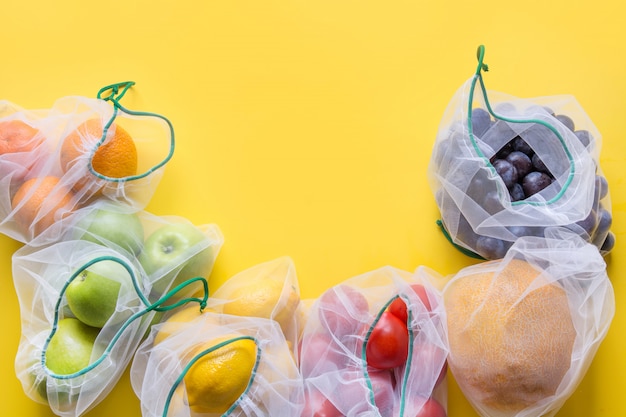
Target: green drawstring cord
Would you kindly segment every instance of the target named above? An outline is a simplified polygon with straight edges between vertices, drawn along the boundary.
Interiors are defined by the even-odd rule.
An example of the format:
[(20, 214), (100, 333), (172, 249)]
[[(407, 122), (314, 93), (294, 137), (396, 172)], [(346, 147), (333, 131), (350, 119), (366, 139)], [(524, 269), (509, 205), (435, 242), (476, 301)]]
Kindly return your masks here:
[[(158, 311), (162, 312), (174, 309), (190, 302), (195, 302), (199, 303), (201, 311), (205, 308), (207, 303), (209, 294), (208, 283), (206, 279), (202, 277), (195, 277), (187, 280), (175, 287), (155, 302), (151, 304), (141, 290), (134, 271), (124, 260), (111, 256), (102, 256), (93, 259), (76, 271), (64, 285), (61, 291), (55, 307), (53, 325), (51, 331), (44, 344), (41, 356), (41, 364), (49, 376), (58, 379), (71, 379), (85, 374), (95, 368), (108, 356), (123, 333), (133, 321), (152, 311)], [(63, 375), (57, 374), (49, 370), (46, 365), (46, 354), (48, 346), (58, 327), (59, 315), (61, 304), (67, 288), (73, 280), (77, 277), (86, 269), (93, 264), (104, 260), (108, 260), (116, 262), (123, 266), (129, 273), (135, 290), (141, 301), (147, 308), (135, 313), (127, 320), (123, 324), (113, 337), (100, 357), (85, 368), (75, 373)], [(190, 297), (179, 300), (175, 303), (170, 305), (163, 305), (179, 292), (188, 286), (198, 281), (203, 283), (204, 293), (203, 298)]]
[(240, 396), (229, 408), (222, 416), (229, 416), (238, 405), (240, 401), (248, 392), (254, 381), (260, 361), (261, 353), (261, 349), (257, 340), (257, 339), (251, 336), (241, 336), (226, 340), (204, 350), (192, 358), (186, 365), (170, 389), (167, 396), (163, 412), (163, 417), (167, 417), (173, 396), (176, 390), (192, 366), (200, 359), (204, 356), (222, 347), (240, 340), (253, 340), (257, 347), (257, 353), (255, 362), (250, 379), (246, 388)]
[(566, 155), (569, 162), (569, 171), (567, 179), (557, 194), (549, 200), (543, 201), (528, 201), (524, 200), (511, 202), (512, 205), (520, 205), (525, 204), (537, 206), (548, 205), (556, 202), (564, 195), (575, 176), (575, 168), (574, 159), (564, 139), (554, 126), (542, 120), (534, 119), (511, 119), (495, 113), (490, 104), (482, 75), (482, 71), (488, 71), (488, 65), (483, 63), (485, 51), (485, 46), (479, 45), (477, 52), (478, 64), (476, 72), (471, 83), (468, 101), (467, 118), (467, 126), (471, 143), (477, 155), (484, 160), (484, 163), (493, 173), (496, 177), (495, 169), (489, 160), (479, 147), (473, 134), (472, 117), (472, 109), (476, 84), (479, 82), (487, 111), (495, 118), (506, 122), (519, 124), (524, 123), (532, 123), (541, 125), (547, 128), (555, 134), (559, 141)]
[[(110, 101), (113, 105), (113, 111), (112, 115), (103, 128), (103, 134), (91, 152), (89, 160), (89, 169), (91, 173), (98, 178), (111, 182), (122, 182), (135, 180), (143, 178), (149, 175), (166, 164), (172, 158), (175, 147), (175, 137), (172, 123), (165, 117), (156, 113), (149, 112), (135, 111), (126, 108), (121, 105), (120, 101), (126, 93), (135, 83), (132, 81), (126, 81), (106, 86), (100, 89), (97, 94), (97, 98), (106, 101)], [(94, 169), (92, 164), (93, 156), (98, 148), (103, 144), (107, 136), (108, 130), (118, 115), (119, 111), (133, 116), (158, 118), (166, 122), (169, 130), (170, 141), (170, 145), (168, 153), (164, 159), (144, 172), (139, 174), (120, 178), (106, 176), (99, 173)]]

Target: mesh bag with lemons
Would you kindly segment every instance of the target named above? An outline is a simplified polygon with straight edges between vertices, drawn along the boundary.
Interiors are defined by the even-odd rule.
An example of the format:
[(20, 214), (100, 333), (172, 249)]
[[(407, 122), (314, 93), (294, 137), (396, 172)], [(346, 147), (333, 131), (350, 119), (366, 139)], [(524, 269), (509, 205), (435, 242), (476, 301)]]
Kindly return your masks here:
[(598, 247), (605, 254), (614, 247), (615, 237), (610, 230), (612, 218), (608, 183), (602, 172), (599, 160), (602, 137), (590, 118), (573, 96), (565, 95), (530, 98), (520, 98), (485, 88), (484, 77), (487, 66), (483, 62), (484, 48), (480, 47), (478, 53), (479, 63), (476, 72), (453, 96), (441, 120), (428, 169), (429, 182), (441, 215), (440, 226), (450, 241), (467, 254), (488, 259), (501, 259), (516, 239), (523, 236), (542, 236), (545, 228), (558, 226), (567, 228)]
[[(72, 417), (82, 415), (101, 401), (116, 384), (151, 325), (159, 321), (165, 311), (176, 308), (190, 300), (206, 302), (208, 290), (207, 279), (222, 243), (221, 235), (215, 226), (198, 227), (181, 218), (155, 216), (145, 212), (135, 213), (116, 211), (114, 206), (100, 205), (66, 231), (66, 239), (53, 244), (37, 246), (26, 245), (13, 254), (13, 277), (21, 312), (21, 339), (15, 361), (16, 373), (27, 395), (37, 402), (48, 404), (55, 414)], [(199, 297), (187, 297), (197, 292)]]
[(137, 351), (131, 369), (131, 380), (134, 391), (141, 401), (142, 415), (157, 417), (175, 416), (180, 417), (203, 416), (282, 416), (287, 417), (298, 416), (302, 408), (303, 394), (302, 382), (290, 348), (278, 323), (272, 320), (257, 317), (239, 316), (217, 313), (209, 307), (202, 312), (197, 305), (191, 304), (188, 308), (176, 313), (160, 324), (154, 326), (149, 337)]
[(448, 349), (445, 334), (445, 314), (439, 290), (440, 278), (434, 271), (421, 267), (413, 274), (391, 267), (384, 267), (347, 280), (327, 290), (311, 305), (306, 324), (300, 343), (299, 366), (305, 385), (305, 407), (302, 417), (310, 417), (322, 415), (343, 416), (410, 416), (423, 415), (445, 417), (447, 408), (446, 361)]
[(606, 335), (614, 315), (615, 305), (613, 289), (606, 273), (606, 264), (595, 246), (587, 242), (574, 232), (551, 228), (546, 230), (546, 237), (524, 237), (517, 240), (504, 258), (464, 268), (452, 277), (443, 290), (450, 353), (448, 360), (451, 371), (462, 392), (478, 413), (485, 417), (508, 417), (553, 416), (576, 389), (588, 368), (600, 344)]
[[(57, 100), (51, 108), (43, 110), (27, 110), (6, 101), (0, 102), (0, 232), (22, 242), (27, 242), (46, 231), (50, 226), (72, 214), (78, 209), (100, 200), (114, 201), (135, 210), (141, 210), (148, 204), (162, 176), (164, 167), (171, 158), (174, 150), (174, 131), (168, 119), (155, 113), (130, 110), (119, 103), (134, 83), (126, 82), (105, 87), (93, 98), (70, 96)], [(48, 234), (53, 241), (57, 236)]]

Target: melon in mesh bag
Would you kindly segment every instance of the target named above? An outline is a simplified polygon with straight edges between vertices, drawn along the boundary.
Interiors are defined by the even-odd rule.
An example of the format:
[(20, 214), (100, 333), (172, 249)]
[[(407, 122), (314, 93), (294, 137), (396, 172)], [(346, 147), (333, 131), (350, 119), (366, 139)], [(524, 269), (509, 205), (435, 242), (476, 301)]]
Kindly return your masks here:
[(303, 406), (303, 384), (290, 348), (278, 323), (272, 320), (254, 317), (235, 316), (214, 312), (209, 306), (203, 313), (196, 305), (191, 305), (184, 318), (176, 314), (172, 316), (163, 323), (153, 327), (150, 335), (137, 351), (131, 369), (131, 380), (134, 391), (140, 400), (143, 416), (163, 417), (170, 416), (185, 417), (254, 416), (258, 417), (267, 416), (287, 417), (298, 416)]
[(447, 314), (447, 327), (450, 353), (448, 360), (451, 371), (461, 390), (478, 413), (486, 417), (507, 417), (554, 416), (573, 392), (585, 374), (609, 328), (615, 309), (613, 289), (606, 273), (606, 265), (597, 248), (570, 231), (562, 229), (546, 229), (546, 237), (524, 237), (517, 240), (503, 259), (490, 261), (465, 268), (454, 275), (444, 288), (444, 302)]
[(439, 278), (437, 274), (423, 267), (413, 274), (390, 267), (386, 267), (349, 279), (329, 289), (313, 302), (309, 311), (306, 325), (300, 344), (299, 365), (305, 384), (306, 406), (301, 416), (331, 415), (354, 416), (416, 416), (421, 412), (440, 417), (446, 416), (447, 403), (446, 370), (447, 344), (444, 327), (445, 315), (439, 292), (433, 285)]
[[(22, 242), (27, 243), (79, 209), (101, 200), (122, 204), (135, 211), (143, 209), (149, 202), (159, 182), (166, 164), (171, 159), (174, 149), (174, 131), (168, 119), (158, 114), (128, 109), (119, 102), (134, 83), (128, 82), (104, 87), (95, 98), (72, 96), (59, 98), (50, 109), (40, 110), (25, 109), (8, 102), (0, 102), (0, 200), (0, 232)], [(48, 234), (49, 241), (58, 240), (58, 236)]]
[(442, 118), (428, 169), (429, 181), (441, 215), (440, 226), (450, 241), (467, 254), (488, 259), (501, 259), (514, 241), (523, 236), (542, 236), (546, 227), (560, 226), (568, 228), (607, 253), (613, 248), (615, 238), (610, 228), (612, 222), (611, 207), (608, 185), (600, 166), (601, 135), (585, 111), (572, 95), (520, 98), (485, 88), (483, 72), (488, 68), (483, 62), (484, 47), (479, 49), (479, 64), (475, 74), (453, 96)]

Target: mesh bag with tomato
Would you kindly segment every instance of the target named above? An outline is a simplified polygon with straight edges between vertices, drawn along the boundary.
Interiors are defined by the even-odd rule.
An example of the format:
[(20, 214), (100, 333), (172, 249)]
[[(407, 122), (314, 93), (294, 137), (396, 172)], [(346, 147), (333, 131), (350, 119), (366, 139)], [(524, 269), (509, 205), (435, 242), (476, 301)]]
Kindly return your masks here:
[(422, 266), (414, 275), (388, 266), (350, 279), (327, 290), (312, 304), (300, 343), (299, 354), (299, 365), (305, 384), (305, 407), (302, 416), (416, 416), (445, 417), (447, 408), (447, 389), (445, 383), (448, 350), (444, 327), (445, 315), (439, 292), (434, 285), (437, 281), (438, 275)]
[[(181, 218), (155, 216), (145, 212), (137, 213), (116, 212), (114, 207), (101, 206), (77, 219), (77, 224), (67, 230), (63, 240), (52, 244), (36, 246), (25, 245), (13, 254), (13, 277), (21, 313), (21, 338), (15, 362), (16, 372), (26, 394), (35, 401), (48, 404), (55, 414), (71, 417), (82, 415), (104, 399), (115, 385), (152, 324), (160, 320), (164, 312), (192, 300), (206, 303), (208, 290), (207, 279), (222, 243), (221, 235), (215, 225), (196, 226)], [(203, 299), (192, 296), (202, 294)]]
[(483, 62), (484, 47), (478, 50), (479, 64), (475, 74), (456, 93), (448, 105), (441, 122), (428, 169), (429, 180), (441, 215), (440, 225), (453, 244), (469, 255), (490, 259), (501, 259), (516, 239), (523, 236), (542, 236), (545, 228), (557, 226), (571, 230), (598, 247), (604, 255), (612, 249), (615, 239), (610, 229), (612, 219), (608, 183), (601, 170), (599, 162), (601, 136), (587, 114), (573, 96), (565, 95), (523, 99), (486, 89), (482, 75), (488, 68)]
[(25, 109), (6, 101), (0, 103), (0, 232), (22, 242), (27, 243), (57, 222), (72, 214), (78, 209), (103, 200), (123, 204), (133, 210), (141, 210), (148, 204), (161, 178), (165, 164), (171, 159), (174, 148), (174, 133), (170, 121), (159, 114), (130, 110), (119, 102), (134, 83), (128, 82), (111, 85), (101, 89), (96, 98), (73, 96), (64, 97), (56, 101), (51, 108), (43, 110)]
[(195, 304), (168, 317), (163, 323), (153, 326), (150, 335), (139, 348), (132, 363), (131, 372), (132, 387), (140, 400), (143, 416), (158, 417), (174, 416), (181, 417), (205, 416), (290, 417), (299, 415), (303, 405), (303, 384), (291, 350), (278, 323), (273, 320), (257, 317), (228, 315), (214, 312), (210, 306), (203, 311)]

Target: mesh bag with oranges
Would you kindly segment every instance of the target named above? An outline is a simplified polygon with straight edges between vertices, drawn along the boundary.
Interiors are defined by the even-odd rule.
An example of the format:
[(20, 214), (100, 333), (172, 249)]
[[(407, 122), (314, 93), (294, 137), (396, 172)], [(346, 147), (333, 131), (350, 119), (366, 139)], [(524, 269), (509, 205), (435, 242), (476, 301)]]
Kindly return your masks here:
[(422, 266), (413, 274), (390, 267), (385, 267), (345, 281), (329, 289), (313, 302), (300, 343), (299, 366), (305, 385), (306, 404), (302, 416), (309, 417), (321, 415), (370, 416), (408, 416), (423, 415), (445, 417), (447, 408), (446, 363), (448, 349), (445, 334), (445, 314), (439, 290), (435, 287), (440, 276)]
[(440, 227), (457, 247), (469, 254), (487, 259), (501, 259), (514, 241), (523, 236), (542, 236), (545, 227), (559, 226), (571, 230), (595, 245), (605, 254), (614, 246), (614, 236), (610, 229), (612, 218), (608, 184), (600, 168), (599, 159), (601, 136), (589, 117), (573, 96), (565, 95), (523, 99), (486, 89), (482, 74), (488, 67), (483, 63), (484, 47), (479, 49), (479, 63), (476, 73), (456, 92), (443, 116), (434, 146), (428, 170), (428, 176), (441, 216)]
[(451, 372), (464, 395), (482, 417), (522, 417), (555, 415), (583, 378), (601, 342), (606, 335), (615, 312), (614, 291), (606, 273), (606, 265), (597, 248), (573, 232), (558, 228), (547, 228), (544, 237), (523, 237), (516, 241), (503, 259), (484, 262), (463, 269), (453, 276), (443, 289), (449, 347), (448, 361)]
[(156, 216), (146, 212), (132, 213), (114, 210), (120, 205), (100, 205), (74, 217), (76, 224), (67, 228), (62, 240), (52, 244), (36, 246), (26, 245), (13, 254), (13, 276), (21, 313), (21, 339), (15, 363), (17, 376), (21, 380), (25, 393), (34, 400), (48, 405), (58, 415), (75, 417), (83, 414), (101, 401), (115, 385), (151, 326), (160, 320), (164, 311), (175, 309), (190, 300), (200, 301), (205, 306), (208, 292), (207, 280), (223, 240), (215, 225), (194, 226), (187, 219), (171, 216)]
[(93, 98), (70, 96), (57, 100), (49, 110), (27, 110), (7, 102), (0, 102), (0, 231), (19, 241), (28, 242), (54, 224), (80, 208), (101, 200), (115, 201), (137, 211), (146, 207), (159, 182), (165, 165), (172, 157), (174, 148), (174, 131), (168, 119), (158, 114), (131, 110), (123, 106), (120, 101), (134, 83), (128, 82), (105, 87)]
[(182, 310), (165, 319), (163, 323), (153, 326), (150, 335), (137, 351), (131, 367), (131, 381), (134, 391), (141, 401), (142, 415), (154, 417), (176, 416), (181, 417), (204, 416), (290, 417), (299, 416), (303, 405), (303, 385), (291, 350), (278, 323), (269, 319), (215, 313), (210, 307), (203, 311), (193, 304), (186, 311)]

